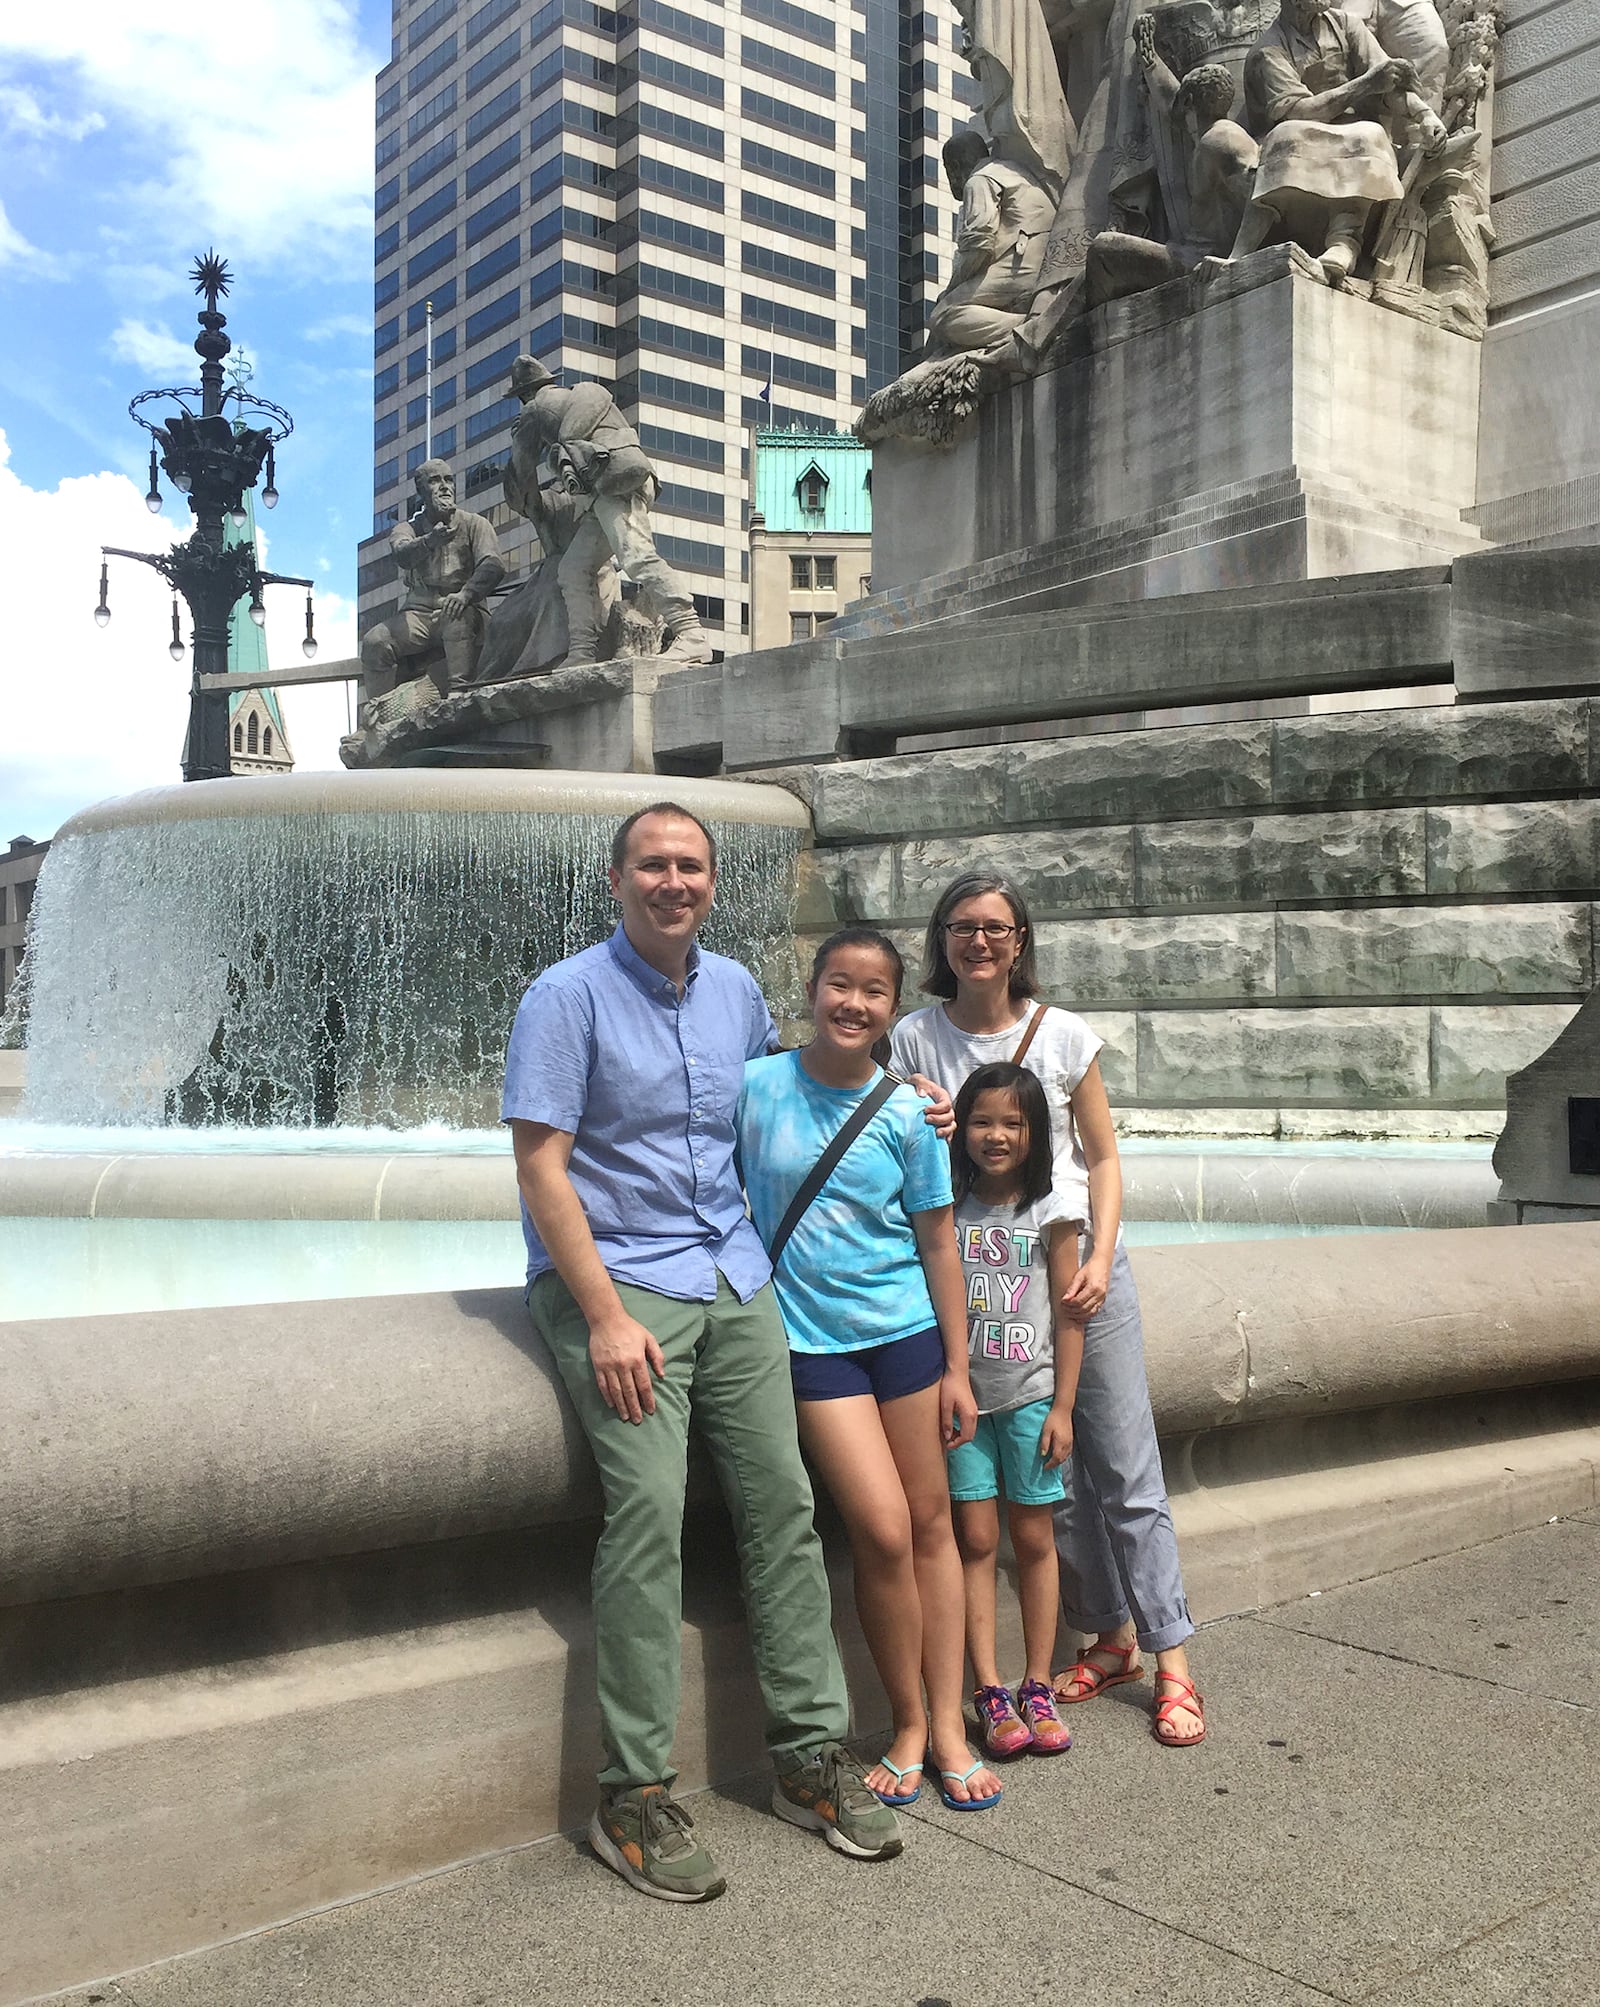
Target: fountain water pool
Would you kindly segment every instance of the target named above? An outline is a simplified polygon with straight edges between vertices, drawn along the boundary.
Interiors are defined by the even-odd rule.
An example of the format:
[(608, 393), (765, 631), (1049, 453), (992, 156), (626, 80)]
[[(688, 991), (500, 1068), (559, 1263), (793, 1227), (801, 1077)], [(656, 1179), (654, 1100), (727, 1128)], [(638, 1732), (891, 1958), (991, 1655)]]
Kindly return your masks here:
[(604, 880), (611, 835), (620, 818), (672, 790), (715, 829), (721, 854), (720, 896), (704, 938), (757, 971), (772, 994), (792, 1000), (796, 976), (790, 936), (795, 860), (809, 823), (804, 806), (780, 788), (724, 782), (670, 783), (648, 776), (421, 769), (347, 775), (262, 776), (158, 789), (82, 811), (59, 831), (39, 883), (31, 941), (26, 1115), (43, 1123), (212, 1126), (478, 1126), (493, 1121), (506, 1036), (523, 988), (540, 969), (609, 933), (616, 914)]

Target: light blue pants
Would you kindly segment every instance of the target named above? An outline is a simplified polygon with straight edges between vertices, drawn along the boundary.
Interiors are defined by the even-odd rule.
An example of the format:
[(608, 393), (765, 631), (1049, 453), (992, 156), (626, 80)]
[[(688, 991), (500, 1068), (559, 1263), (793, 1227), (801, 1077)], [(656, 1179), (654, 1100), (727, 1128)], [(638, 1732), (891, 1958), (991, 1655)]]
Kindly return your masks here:
[(1132, 1617), (1140, 1646), (1150, 1653), (1180, 1645), (1192, 1632), (1145, 1374), (1142, 1326), (1135, 1286), (1125, 1250), (1117, 1248), (1105, 1303), (1086, 1325), (1083, 1362), (1074, 1412), (1074, 1444), (1066, 1496), (1053, 1513), (1060, 1567), (1063, 1613), (1067, 1625), (1091, 1635), (1116, 1629)]

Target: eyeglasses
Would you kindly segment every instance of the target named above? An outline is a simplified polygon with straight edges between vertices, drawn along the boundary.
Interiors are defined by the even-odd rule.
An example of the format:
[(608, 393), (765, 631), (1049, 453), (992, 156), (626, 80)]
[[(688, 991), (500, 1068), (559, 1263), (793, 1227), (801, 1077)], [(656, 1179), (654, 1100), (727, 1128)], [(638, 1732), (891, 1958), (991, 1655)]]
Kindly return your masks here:
[(1004, 942), (1023, 930), (1014, 925), (1005, 923), (961, 921), (945, 923), (944, 928), (945, 933), (958, 941), (969, 942), (981, 934), (987, 942), (992, 944)]

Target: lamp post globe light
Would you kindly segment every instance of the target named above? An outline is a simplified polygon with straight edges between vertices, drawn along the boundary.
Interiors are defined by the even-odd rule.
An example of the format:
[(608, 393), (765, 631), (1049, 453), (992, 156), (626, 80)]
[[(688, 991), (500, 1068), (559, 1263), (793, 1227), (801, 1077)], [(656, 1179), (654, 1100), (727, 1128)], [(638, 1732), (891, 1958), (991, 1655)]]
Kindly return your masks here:
[(264, 586), (286, 583), (307, 588), (304, 652), (308, 659), (316, 653), (309, 579), (261, 571), (253, 542), (227, 543), (224, 520), (238, 526), (248, 521), (243, 497), (265, 471), (262, 505), (276, 506), (275, 449), (294, 429), (288, 412), (246, 389), (247, 371), (225, 386), (223, 362), (233, 348), (217, 303), (229, 293), (231, 277), (227, 263), (209, 251), (197, 260), (189, 276), (205, 302), (194, 347), (201, 359), (200, 386), (145, 391), (132, 400), (128, 413), (151, 435), (149, 509), (161, 511), (160, 472), (187, 498), (196, 526), (192, 537), (161, 555), (103, 546), (99, 601), (93, 617), (101, 628), (109, 622), (107, 557), (117, 554), (151, 566), (174, 587), (171, 656), (182, 660), (177, 594), (188, 604), (192, 627), (191, 707), (182, 765), (185, 782), (230, 776), (229, 692), (206, 683), (227, 673), (230, 616), (244, 599), (257, 626), (265, 623)]

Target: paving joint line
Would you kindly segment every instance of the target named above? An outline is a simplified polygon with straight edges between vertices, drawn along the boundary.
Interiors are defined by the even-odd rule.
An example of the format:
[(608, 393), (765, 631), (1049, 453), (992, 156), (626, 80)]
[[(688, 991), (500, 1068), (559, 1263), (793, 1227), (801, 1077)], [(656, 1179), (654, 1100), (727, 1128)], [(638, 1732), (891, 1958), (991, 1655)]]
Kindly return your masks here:
[(1585, 1884), (1574, 1881), (1479, 1929), (1469, 1933), (1427, 1964), (1410, 1968), (1397, 1976), (1401, 1981), (1417, 1978), (1433, 1970), (1446, 1959), (1453, 1958), (1470, 1946), (1485, 1943), (1500, 1933), (1536, 1915), (1554, 1903), (1575, 1892)]
[(1104, 1885), (1087, 1885), (1056, 1868), (1020, 1856), (985, 1840), (982, 1834), (951, 1827), (924, 1815), (902, 1810), (901, 1817), (910, 1817), (926, 1830), (940, 1833), (1007, 1863), (1010, 1867), (1025, 1869), (1052, 1880), (1197, 1945), (1212, 1949), (1262, 1974), (1287, 1981), (1320, 1998), (1350, 2007), (1350, 1996), (1328, 1991), (1325, 1987), (1286, 1972), (1245, 1951), (1206, 1936), (1181, 1924), (1146, 1912), (1136, 1904), (1108, 1892)]
[(1338, 1636), (1302, 1629), (1286, 1622), (1274, 1621), (1259, 1612), (1250, 1619), (1263, 1627), (1278, 1630), (1280, 1634), (1294, 1636), (1375, 1657), (1391, 1662), (1484, 1685), (1494, 1690), (1580, 1712), (1593, 1711), (1594, 1703), (1572, 1700), (1481, 1674), (1442, 1664)]

